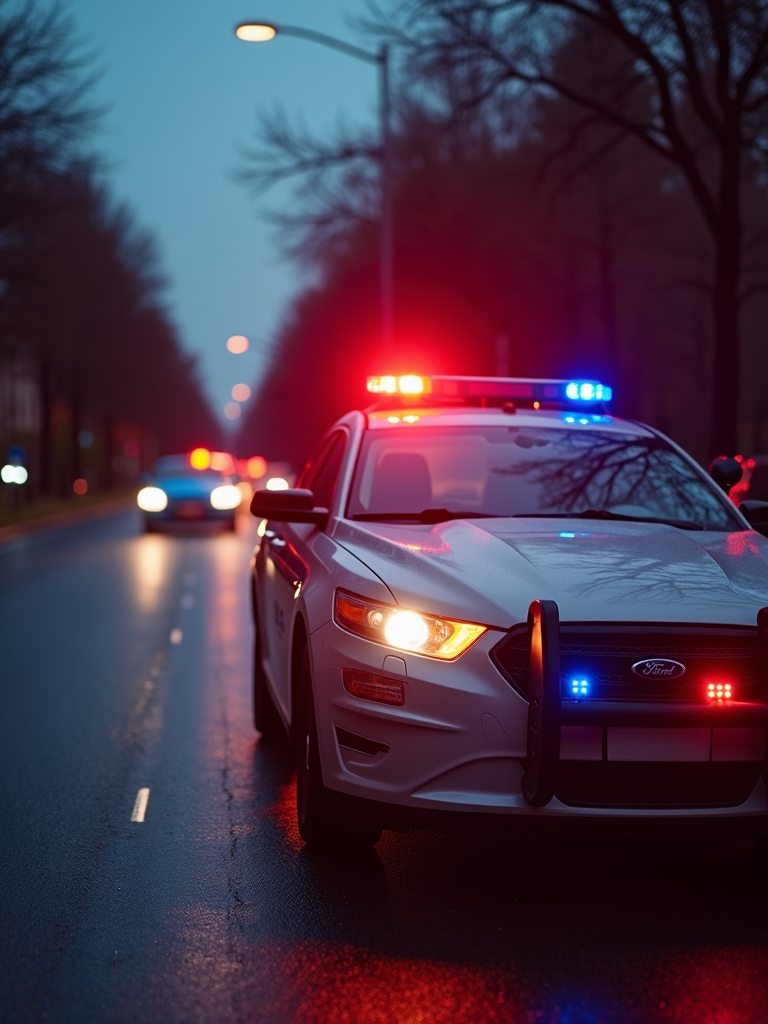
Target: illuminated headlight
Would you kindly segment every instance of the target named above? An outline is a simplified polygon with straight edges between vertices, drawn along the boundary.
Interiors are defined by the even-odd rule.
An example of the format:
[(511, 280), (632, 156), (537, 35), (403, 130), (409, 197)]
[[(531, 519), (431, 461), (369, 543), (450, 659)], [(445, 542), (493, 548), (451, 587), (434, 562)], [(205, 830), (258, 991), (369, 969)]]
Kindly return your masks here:
[(445, 660), (452, 660), (458, 657), (487, 630), (484, 626), (450, 620), (387, 605), (381, 605), (342, 591), (337, 591), (335, 596), (334, 613), (337, 624), (357, 635), (394, 648)]
[(149, 512), (161, 512), (168, 506), (168, 498), (165, 492), (161, 488), (153, 486), (149, 486), (141, 489), (137, 496), (137, 503), (140, 509)]
[(237, 486), (231, 484), (227, 484), (216, 487), (211, 493), (210, 500), (212, 507), (218, 510), (230, 510), (238, 507), (242, 499), (242, 494)]

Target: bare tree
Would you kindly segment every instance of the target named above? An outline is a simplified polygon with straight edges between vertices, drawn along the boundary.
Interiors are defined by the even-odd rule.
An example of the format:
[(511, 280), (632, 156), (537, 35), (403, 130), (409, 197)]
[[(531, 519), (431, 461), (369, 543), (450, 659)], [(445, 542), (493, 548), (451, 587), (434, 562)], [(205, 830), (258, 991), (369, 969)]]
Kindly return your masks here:
[[(710, 289), (714, 334), (711, 453), (736, 451), (740, 341), (739, 316), (742, 299), (750, 285), (745, 282), (742, 194), (745, 184), (767, 160), (768, 143), (768, 0), (402, 0), (395, 25), (378, 18), (375, 31), (386, 31), (411, 52), (414, 66), (422, 72), (444, 74), (447, 67), (460, 70), (473, 85), (462, 103), (466, 109), (510, 93), (513, 102), (530, 90), (562, 96), (583, 111), (585, 126), (601, 120), (627, 136), (637, 138), (672, 165), (694, 199), (712, 241), (713, 259)], [(624, 54), (623, 64), (608, 78), (597, 67), (591, 80), (580, 82), (559, 74), (555, 56), (561, 44), (575, 32), (594, 34)]]
[(60, 3), (43, 3), (31, 0), (20, 5), (0, 0), (0, 228), (5, 229), (38, 205), (36, 195), (29, 196), (30, 180), (53, 171), (62, 171), (79, 152), (79, 146), (100, 115), (88, 97), (94, 78), (89, 72), (91, 58), (76, 38), (72, 21)]

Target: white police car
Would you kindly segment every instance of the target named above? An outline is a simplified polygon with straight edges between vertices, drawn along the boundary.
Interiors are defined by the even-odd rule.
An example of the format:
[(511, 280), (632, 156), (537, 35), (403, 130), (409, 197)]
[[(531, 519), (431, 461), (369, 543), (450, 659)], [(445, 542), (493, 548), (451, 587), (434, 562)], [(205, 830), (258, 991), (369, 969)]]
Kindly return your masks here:
[(767, 820), (766, 729), (768, 722), (768, 540), (755, 531), (724, 493), (741, 472), (733, 460), (718, 460), (721, 488), (687, 455), (655, 429), (606, 414), (611, 389), (592, 381), (407, 376), (369, 379), (374, 405), (341, 418), (321, 441), (293, 490), (255, 492), (251, 512), (263, 519), (252, 563), (255, 643), (254, 703), (256, 727), (267, 737), (287, 727), (297, 750), (298, 825), (305, 842), (318, 847), (373, 844), (383, 829), (496, 823), (521, 828), (678, 825), (764, 829)]

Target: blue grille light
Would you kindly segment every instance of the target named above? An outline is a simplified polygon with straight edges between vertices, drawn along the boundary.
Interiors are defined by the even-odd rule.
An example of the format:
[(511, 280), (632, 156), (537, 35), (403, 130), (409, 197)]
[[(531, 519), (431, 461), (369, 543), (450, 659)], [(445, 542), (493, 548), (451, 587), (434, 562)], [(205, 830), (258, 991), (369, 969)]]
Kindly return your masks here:
[(587, 679), (574, 679), (571, 680), (571, 695), (579, 697), (584, 696), (588, 696), (589, 692), (589, 683)]

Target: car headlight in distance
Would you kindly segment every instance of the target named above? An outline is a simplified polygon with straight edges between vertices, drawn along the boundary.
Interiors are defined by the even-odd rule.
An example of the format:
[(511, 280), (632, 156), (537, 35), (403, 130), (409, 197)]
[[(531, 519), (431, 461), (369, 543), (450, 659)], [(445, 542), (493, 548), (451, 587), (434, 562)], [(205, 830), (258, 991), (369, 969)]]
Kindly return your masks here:
[(445, 660), (453, 660), (465, 652), (486, 630), (486, 626), (451, 620), (393, 606), (371, 602), (364, 598), (340, 590), (335, 593), (334, 616), (337, 624), (355, 634), (387, 646)]
[(236, 485), (230, 484), (226, 484), (214, 488), (210, 496), (210, 502), (213, 508), (220, 510), (229, 510), (237, 508), (241, 502), (242, 496), (240, 489)]
[(168, 506), (168, 498), (165, 492), (161, 488), (153, 486), (148, 486), (141, 489), (137, 496), (137, 503), (140, 509), (147, 512), (161, 512)]

